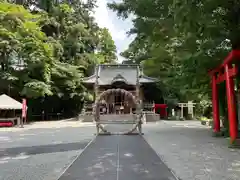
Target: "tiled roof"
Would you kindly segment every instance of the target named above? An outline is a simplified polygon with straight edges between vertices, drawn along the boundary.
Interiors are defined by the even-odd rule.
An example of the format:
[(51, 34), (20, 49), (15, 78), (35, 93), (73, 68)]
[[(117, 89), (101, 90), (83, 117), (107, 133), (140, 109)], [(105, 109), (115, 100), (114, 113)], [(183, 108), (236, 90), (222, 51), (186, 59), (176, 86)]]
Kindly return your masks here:
[[(127, 84), (132, 85), (136, 85), (137, 79), (137, 72), (138, 66), (136, 65), (100, 65), (99, 76), (99, 77), (98, 81), (99, 85), (107, 85), (111, 84), (117, 80), (119, 81), (123, 81)], [(144, 75), (140, 72), (139, 73), (141, 73), (138, 75), (141, 75), (139, 80), (141, 84), (142, 83), (151, 83), (156, 82), (156, 79), (155, 78), (151, 78)], [(96, 80), (96, 73), (97, 75), (96, 71), (95, 74), (89, 77), (83, 79), (84, 83), (90, 84), (94, 84)]]

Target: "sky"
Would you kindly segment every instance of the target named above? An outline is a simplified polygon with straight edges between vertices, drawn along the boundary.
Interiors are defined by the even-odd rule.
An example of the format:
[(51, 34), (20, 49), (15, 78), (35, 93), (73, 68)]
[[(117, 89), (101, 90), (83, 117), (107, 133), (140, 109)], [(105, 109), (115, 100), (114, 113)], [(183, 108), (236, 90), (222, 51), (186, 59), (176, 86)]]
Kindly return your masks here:
[[(123, 20), (118, 18), (115, 12), (111, 11), (107, 6), (107, 3), (114, 1), (112, 0), (97, 0), (97, 7), (95, 10), (94, 16), (99, 26), (103, 28), (104, 27), (108, 29), (111, 34), (117, 48), (117, 54), (119, 63), (121, 63), (124, 59), (124, 58), (120, 56), (120, 53), (127, 49), (129, 45), (134, 38), (134, 36), (127, 37), (129, 36), (125, 33), (131, 29), (132, 25), (131, 19)], [(119, 2), (122, 0), (115, 0), (115, 2)]]

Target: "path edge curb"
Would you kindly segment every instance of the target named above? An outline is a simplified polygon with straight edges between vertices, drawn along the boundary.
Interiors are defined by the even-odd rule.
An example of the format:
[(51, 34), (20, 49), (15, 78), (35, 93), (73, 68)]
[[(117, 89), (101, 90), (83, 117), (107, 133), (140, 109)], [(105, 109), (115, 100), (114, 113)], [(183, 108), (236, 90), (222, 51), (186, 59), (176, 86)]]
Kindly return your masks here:
[(70, 167), (71, 165), (72, 167), (72, 165), (83, 153), (83, 151), (84, 153), (86, 149), (95, 141), (97, 136), (94, 136), (90, 141), (89, 143), (88, 141), (88, 143), (79, 154), (77, 154), (75, 158), (66, 166), (60, 174), (61, 175), (57, 176), (56, 180), (59, 180), (62, 176)]
[(162, 158), (162, 154), (161, 156), (158, 152), (156, 152), (152, 146), (147, 140), (144, 136), (143, 134), (142, 136), (141, 136), (144, 140), (149, 146), (157, 155), (163, 163), (171, 173), (172, 173), (176, 180), (182, 180), (182, 179), (178, 177), (174, 171), (170, 168), (169, 167), (166, 163), (163, 157)]

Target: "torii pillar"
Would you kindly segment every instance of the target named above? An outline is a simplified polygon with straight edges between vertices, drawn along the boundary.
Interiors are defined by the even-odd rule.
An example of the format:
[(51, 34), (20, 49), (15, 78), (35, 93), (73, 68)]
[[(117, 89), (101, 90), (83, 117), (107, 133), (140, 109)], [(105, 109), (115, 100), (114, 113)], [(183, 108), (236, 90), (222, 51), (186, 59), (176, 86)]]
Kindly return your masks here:
[(228, 109), (229, 128), (230, 129), (231, 145), (237, 139), (238, 131), (237, 121), (236, 116), (236, 105), (234, 89), (234, 84), (233, 77), (230, 77), (230, 76), (229, 72), (231, 67), (230, 66), (229, 64), (226, 64), (224, 67), (225, 72), (226, 86), (227, 99)]
[(213, 113), (214, 129), (214, 133), (217, 134), (220, 132), (220, 119), (219, 108), (219, 104), (218, 91), (216, 78), (217, 78), (215, 74), (213, 74), (212, 77), (212, 105)]
[[(228, 105), (228, 117), (230, 136), (230, 141), (231, 145), (237, 145), (239, 144), (238, 133), (238, 127), (236, 109), (236, 105), (234, 87), (234, 82), (233, 78), (239, 75), (238, 68), (239, 67), (237, 67), (239, 63), (235, 63), (238, 59), (239, 61), (240, 59), (240, 50), (232, 50), (221, 65), (213, 70), (210, 71), (210, 75), (212, 79), (212, 105), (213, 111), (214, 129), (214, 133), (219, 133), (220, 131), (220, 126), (219, 105), (219, 98), (217, 84), (218, 84), (225, 81), (226, 83), (227, 107)], [(220, 95), (224, 96), (224, 93)], [(232, 65), (234, 62), (235, 66)]]

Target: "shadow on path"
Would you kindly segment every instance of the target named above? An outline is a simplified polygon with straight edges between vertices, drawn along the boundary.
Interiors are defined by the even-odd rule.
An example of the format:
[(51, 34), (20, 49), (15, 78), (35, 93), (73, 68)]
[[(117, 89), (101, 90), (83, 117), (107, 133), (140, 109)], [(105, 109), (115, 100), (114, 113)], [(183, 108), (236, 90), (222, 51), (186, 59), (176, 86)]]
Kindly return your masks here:
[(1, 157), (10, 156), (15, 156), (21, 154), (28, 155), (32, 155), (50, 153), (63, 152), (67, 151), (78, 150), (82, 149), (87, 145), (89, 141), (84, 142), (78, 143), (79, 142), (73, 143), (58, 144), (44, 145), (38, 146), (16, 147), (12, 148), (0, 149), (0, 159)]

